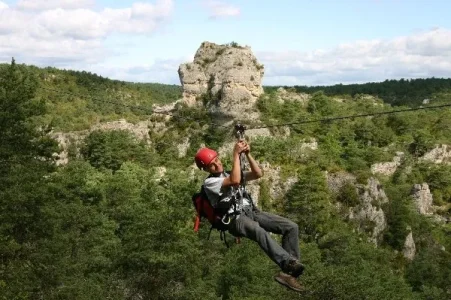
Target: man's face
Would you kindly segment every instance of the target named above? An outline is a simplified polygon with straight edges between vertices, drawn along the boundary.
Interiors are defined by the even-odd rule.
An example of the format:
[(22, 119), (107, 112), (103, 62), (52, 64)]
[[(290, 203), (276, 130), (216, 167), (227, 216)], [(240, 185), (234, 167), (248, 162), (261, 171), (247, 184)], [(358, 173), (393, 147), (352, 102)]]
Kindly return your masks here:
[(205, 170), (209, 172), (210, 173), (219, 173), (223, 172), (223, 166), (218, 156), (217, 156), (206, 166)]

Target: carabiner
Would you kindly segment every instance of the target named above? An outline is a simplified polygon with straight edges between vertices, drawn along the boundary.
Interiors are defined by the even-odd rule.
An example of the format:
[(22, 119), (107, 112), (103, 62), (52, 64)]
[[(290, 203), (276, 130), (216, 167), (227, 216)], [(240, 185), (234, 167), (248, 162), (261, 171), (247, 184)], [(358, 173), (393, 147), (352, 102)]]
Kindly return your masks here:
[[(229, 224), (231, 220), (230, 216), (226, 215), (225, 214), (221, 220), (222, 221), (224, 225), (228, 225)], [(225, 217), (228, 217), (228, 221), (227, 224), (224, 220)]]

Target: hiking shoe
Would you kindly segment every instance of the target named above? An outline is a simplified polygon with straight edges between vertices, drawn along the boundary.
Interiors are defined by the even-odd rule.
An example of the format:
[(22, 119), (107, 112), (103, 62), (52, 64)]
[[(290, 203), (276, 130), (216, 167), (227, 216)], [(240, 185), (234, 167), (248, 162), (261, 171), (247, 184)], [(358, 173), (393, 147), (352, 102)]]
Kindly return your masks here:
[(295, 260), (291, 260), (285, 265), (284, 272), (296, 278), (303, 274), (304, 269), (304, 265), (299, 262), (300, 261)]
[(295, 291), (300, 292), (304, 291), (305, 289), (296, 279), (296, 278), (290, 275), (283, 272), (281, 272), (276, 276), (273, 278), (279, 283)]

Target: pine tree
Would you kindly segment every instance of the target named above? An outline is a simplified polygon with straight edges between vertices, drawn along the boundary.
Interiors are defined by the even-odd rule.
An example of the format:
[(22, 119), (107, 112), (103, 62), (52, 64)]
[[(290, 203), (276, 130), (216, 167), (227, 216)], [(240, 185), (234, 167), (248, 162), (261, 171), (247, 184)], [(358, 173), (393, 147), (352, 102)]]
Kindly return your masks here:
[(34, 116), (44, 113), (44, 106), (42, 102), (36, 102), (34, 98), (37, 85), (36, 79), (29, 74), (12, 60), (11, 64), (0, 71), (0, 235), (0, 279), (0, 285), (4, 287), (5, 299), (12, 299), (19, 295), (26, 298), (36, 282), (32, 257), (37, 248), (36, 241), (46, 235), (46, 221), (42, 214), (41, 208), (46, 200), (45, 193), (45, 177), (53, 168), (52, 156), (57, 144), (47, 136), (45, 131), (37, 130), (32, 121)]

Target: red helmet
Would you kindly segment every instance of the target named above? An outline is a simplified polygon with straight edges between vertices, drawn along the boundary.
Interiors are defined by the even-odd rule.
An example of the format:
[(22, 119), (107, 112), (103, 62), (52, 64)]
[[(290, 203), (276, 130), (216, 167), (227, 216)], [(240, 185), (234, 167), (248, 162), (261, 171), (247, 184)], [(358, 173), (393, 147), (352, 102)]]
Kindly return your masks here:
[(202, 169), (208, 165), (212, 160), (218, 156), (218, 153), (215, 151), (206, 147), (204, 148), (199, 149), (195, 156), (195, 160), (196, 164), (199, 169)]

